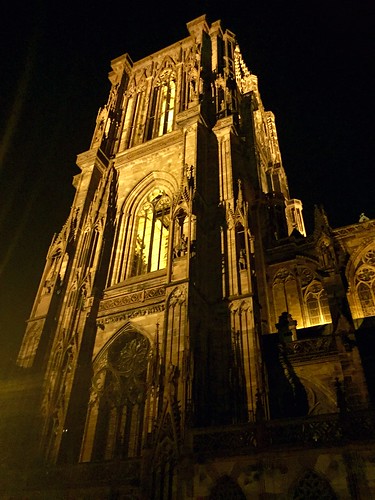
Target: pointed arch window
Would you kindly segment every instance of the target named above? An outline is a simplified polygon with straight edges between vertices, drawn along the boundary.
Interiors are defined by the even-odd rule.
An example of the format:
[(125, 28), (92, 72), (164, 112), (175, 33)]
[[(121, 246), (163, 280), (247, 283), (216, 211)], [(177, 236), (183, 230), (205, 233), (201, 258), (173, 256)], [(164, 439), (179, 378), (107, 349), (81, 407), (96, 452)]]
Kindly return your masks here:
[[(375, 315), (375, 266), (370, 265), (373, 264), (367, 259), (366, 263), (360, 267), (357, 271), (356, 276), (356, 288), (359, 301), (361, 305), (364, 317), (372, 316)], [(370, 255), (370, 250), (366, 255)]]
[(81, 251), (77, 265), (77, 267), (84, 267), (87, 269), (93, 268), (97, 258), (97, 249), (100, 235), (98, 226), (96, 225), (92, 228), (87, 228), (83, 236)]
[(170, 199), (162, 190), (156, 190), (151, 193), (146, 202), (141, 209), (137, 218), (134, 247), (130, 276), (136, 276), (166, 268), (167, 263), (169, 234), (170, 230)]
[(135, 92), (128, 94), (123, 125), (119, 150), (120, 152), (124, 150), (132, 147), (142, 142), (143, 138), (143, 110), (145, 99), (145, 92), (142, 86)]
[(329, 323), (331, 320), (328, 297), (325, 291), (322, 286), (319, 282), (315, 281), (308, 287), (306, 292), (305, 299), (308, 313), (309, 321), (311, 326)]
[(149, 362), (150, 343), (147, 338), (135, 331), (130, 331), (117, 338), (109, 348), (104, 367), (97, 371), (93, 378), (92, 393), (99, 396), (98, 407), (98, 416), (97, 420), (93, 454), (93, 459), (111, 459), (117, 457), (121, 458), (135, 456), (139, 456), (141, 450), (145, 405), (147, 394), (147, 373)]
[(296, 285), (296, 279), (293, 273), (287, 268), (282, 267), (278, 270), (274, 277), (273, 284), (273, 293), (275, 308), (275, 314), (277, 318), (284, 311), (291, 311), (292, 302), (289, 298), (293, 296)]
[(135, 119), (137, 106), (139, 99), (140, 93), (136, 93), (129, 96), (126, 109), (124, 121), (122, 143), (119, 150), (125, 149), (131, 146), (132, 140), (134, 134), (135, 126)]
[(160, 440), (155, 450), (154, 463), (152, 478), (152, 500), (173, 500), (176, 496), (176, 464), (177, 466), (176, 447), (173, 438), (174, 433), (171, 415), (167, 413), (161, 429)]
[(175, 77), (172, 71), (166, 70), (160, 75), (158, 84), (154, 88), (152, 92), (151, 104), (149, 112), (147, 131), (146, 136), (147, 140), (160, 136), (173, 130), (176, 98), (176, 84)]

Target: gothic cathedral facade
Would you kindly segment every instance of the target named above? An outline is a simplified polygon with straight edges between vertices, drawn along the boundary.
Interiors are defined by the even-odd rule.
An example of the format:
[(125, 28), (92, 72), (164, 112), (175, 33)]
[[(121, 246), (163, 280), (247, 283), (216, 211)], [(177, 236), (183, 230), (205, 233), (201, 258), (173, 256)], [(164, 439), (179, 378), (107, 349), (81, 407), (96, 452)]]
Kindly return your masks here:
[(284, 498), (368, 498), (375, 493), (374, 417), (371, 407), (375, 394), (371, 333), (375, 314), (375, 221), (366, 219), (344, 228), (332, 229), (323, 208), (316, 208), (314, 233), (306, 236), (301, 201), (291, 197), (279, 147), (274, 114), (263, 107), (256, 76), (245, 65), (235, 34), (203, 16), (187, 23), (188, 37), (134, 63), (127, 53), (111, 62), (109, 101), (99, 110), (90, 148), (76, 158), (80, 173), (74, 177), (75, 197), (63, 230), (53, 238), (17, 362), (19, 369), (29, 377), (31, 435), (27, 485), (28, 499), (50, 492), (51, 498), (198, 499)]

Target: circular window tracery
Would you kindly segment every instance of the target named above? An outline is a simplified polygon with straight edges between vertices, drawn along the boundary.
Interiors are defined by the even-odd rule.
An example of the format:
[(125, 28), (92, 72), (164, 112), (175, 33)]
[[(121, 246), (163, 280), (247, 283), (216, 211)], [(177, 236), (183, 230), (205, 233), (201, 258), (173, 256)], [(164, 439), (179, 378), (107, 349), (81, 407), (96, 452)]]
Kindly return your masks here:
[(372, 281), (375, 277), (375, 270), (368, 267), (364, 267), (360, 268), (357, 274), (357, 276), (358, 280), (368, 282)]
[(371, 249), (367, 251), (363, 259), (366, 262), (370, 264), (375, 265), (375, 249)]
[(96, 369), (92, 382), (91, 404), (96, 405), (97, 413), (96, 425), (93, 455), (98, 459), (118, 457), (136, 456), (140, 454), (144, 421), (144, 414), (147, 395), (147, 373), (151, 350), (149, 340), (138, 332), (128, 330), (117, 337), (96, 363)]

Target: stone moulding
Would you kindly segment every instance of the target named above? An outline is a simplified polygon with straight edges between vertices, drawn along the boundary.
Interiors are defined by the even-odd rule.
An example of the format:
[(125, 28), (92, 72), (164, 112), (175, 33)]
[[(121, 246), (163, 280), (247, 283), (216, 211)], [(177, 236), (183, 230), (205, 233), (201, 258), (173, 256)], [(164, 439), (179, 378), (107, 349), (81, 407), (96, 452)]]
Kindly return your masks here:
[(135, 318), (135, 317), (144, 316), (151, 314), (159, 313), (164, 311), (165, 307), (164, 303), (162, 304), (154, 305), (149, 307), (133, 309), (133, 310), (126, 311), (120, 314), (116, 314), (108, 316), (102, 318), (97, 321), (97, 325), (103, 326), (103, 325), (115, 322), (124, 321)]
[(168, 147), (179, 145), (181, 141), (181, 137), (182, 131), (178, 129), (174, 131), (159, 137), (154, 138), (146, 143), (141, 144), (125, 151), (117, 154), (116, 157), (115, 166), (119, 167), (130, 162), (156, 152), (158, 153), (164, 149)]
[(149, 289), (145, 289), (130, 293), (114, 298), (109, 299), (105, 299), (101, 302), (99, 307), (99, 311), (107, 311), (121, 307), (134, 306), (134, 304), (140, 304), (146, 301), (159, 298), (165, 296), (166, 290), (165, 286), (160, 286), (158, 287), (154, 287)]
[(358, 223), (347, 226), (336, 228), (332, 231), (337, 239), (342, 239), (347, 237), (353, 234), (354, 233), (367, 232), (375, 229), (375, 220), (368, 220), (370, 221), (363, 222), (359, 224)]

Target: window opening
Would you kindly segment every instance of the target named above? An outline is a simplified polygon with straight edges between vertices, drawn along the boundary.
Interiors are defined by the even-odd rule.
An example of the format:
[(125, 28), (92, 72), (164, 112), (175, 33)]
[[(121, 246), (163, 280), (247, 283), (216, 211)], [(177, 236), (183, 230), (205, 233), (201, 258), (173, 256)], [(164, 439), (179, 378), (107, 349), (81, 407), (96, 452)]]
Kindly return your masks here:
[(131, 276), (135, 276), (165, 268), (167, 264), (168, 250), (168, 244), (170, 225), (170, 200), (163, 192), (159, 191), (158, 193), (154, 193), (150, 196), (150, 200), (144, 204), (139, 214), (138, 219), (134, 252), (131, 272)]
[(153, 89), (147, 131), (146, 136), (147, 140), (160, 136), (173, 130), (176, 95), (176, 83), (173, 75), (169, 70), (162, 75), (163, 81)]
[(94, 376), (93, 385), (102, 387), (94, 450), (94, 459), (109, 459), (117, 457), (139, 456), (141, 449), (141, 442), (143, 427), (145, 402), (147, 393), (146, 380), (150, 346), (148, 340), (137, 332), (130, 332), (117, 339), (109, 349), (107, 365)]
[(306, 304), (308, 312), (310, 324), (311, 326), (316, 325), (328, 323), (331, 321), (330, 309), (327, 295), (321, 284), (316, 282), (311, 285), (308, 289), (306, 295)]

